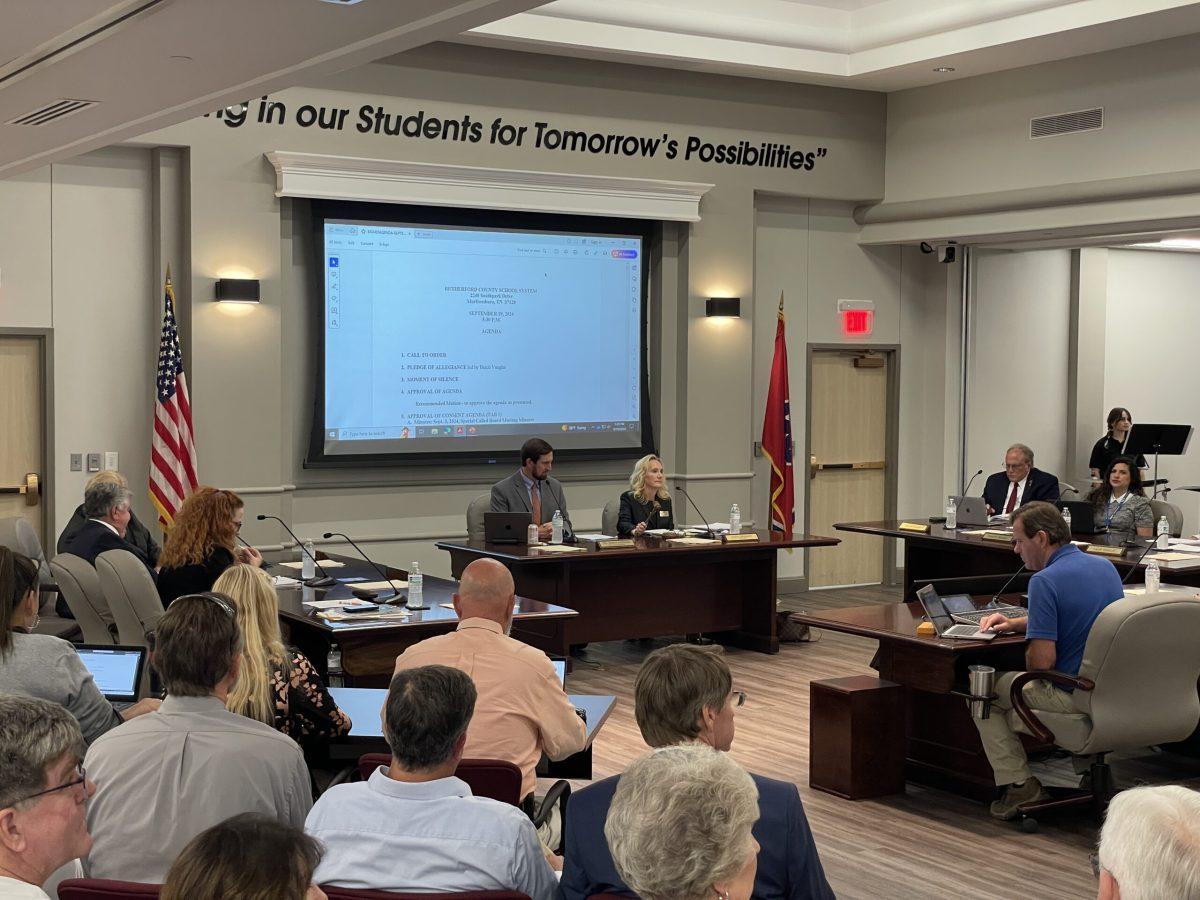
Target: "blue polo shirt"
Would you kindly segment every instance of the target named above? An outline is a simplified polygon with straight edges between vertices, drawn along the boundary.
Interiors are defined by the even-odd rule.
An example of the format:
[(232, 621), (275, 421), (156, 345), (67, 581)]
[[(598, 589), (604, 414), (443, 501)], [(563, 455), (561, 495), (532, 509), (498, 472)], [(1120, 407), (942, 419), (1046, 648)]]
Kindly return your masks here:
[(1027, 639), (1052, 639), (1056, 644), (1056, 670), (1072, 675), (1078, 675), (1087, 638), (1093, 623), (1103, 608), (1124, 595), (1121, 580), (1114, 565), (1105, 558), (1087, 555), (1073, 544), (1066, 544), (1054, 552), (1043, 569), (1032, 576), (1028, 586), (1029, 604)]

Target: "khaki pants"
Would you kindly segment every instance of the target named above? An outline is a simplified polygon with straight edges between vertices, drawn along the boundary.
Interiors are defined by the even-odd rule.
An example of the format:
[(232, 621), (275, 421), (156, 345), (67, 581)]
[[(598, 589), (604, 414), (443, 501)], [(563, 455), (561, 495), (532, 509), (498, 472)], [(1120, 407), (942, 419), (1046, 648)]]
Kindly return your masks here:
[[(1032, 776), (1026, 754), (1017, 732), (1029, 733), (1013, 709), (1011, 701), (1011, 685), (1020, 672), (1006, 672), (997, 676), (995, 690), (999, 698), (992, 703), (989, 718), (985, 720), (972, 719), (979, 731), (983, 746), (994, 772), (996, 784), (1000, 786), (1022, 782)], [(1037, 680), (1026, 684), (1021, 691), (1025, 700), (1032, 710), (1070, 714), (1076, 713), (1071, 694), (1045, 681)]]

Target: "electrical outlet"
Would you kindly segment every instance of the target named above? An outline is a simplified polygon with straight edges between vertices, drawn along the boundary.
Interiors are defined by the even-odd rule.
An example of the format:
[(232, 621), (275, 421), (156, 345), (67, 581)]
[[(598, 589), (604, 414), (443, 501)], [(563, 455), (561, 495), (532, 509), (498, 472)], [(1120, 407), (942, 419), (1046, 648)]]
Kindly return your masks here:
[(118, 459), (119, 461), (119, 455), (117, 451), (105, 451), (104, 456), (104, 469), (112, 471), (119, 471)]
[(75, 472), (81, 472), (83, 469), (83, 453), (70, 453), (70, 471)]
[(87, 455), (87, 471), (93, 473), (101, 471), (101, 454), (98, 452), (89, 452)]

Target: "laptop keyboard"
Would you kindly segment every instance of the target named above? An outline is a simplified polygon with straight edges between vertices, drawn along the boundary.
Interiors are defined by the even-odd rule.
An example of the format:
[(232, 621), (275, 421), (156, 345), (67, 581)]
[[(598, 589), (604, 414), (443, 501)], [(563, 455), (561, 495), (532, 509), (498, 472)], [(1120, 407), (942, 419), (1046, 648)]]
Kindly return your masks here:
[(1007, 606), (981, 610), (968, 613), (954, 613), (955, 619), (968, 620), (978, 623), (988, 616), (998, 613), (1002, 614), (1009, 618), (1016, 617), (1023, 617), (1028, 614), (1023, 608)]

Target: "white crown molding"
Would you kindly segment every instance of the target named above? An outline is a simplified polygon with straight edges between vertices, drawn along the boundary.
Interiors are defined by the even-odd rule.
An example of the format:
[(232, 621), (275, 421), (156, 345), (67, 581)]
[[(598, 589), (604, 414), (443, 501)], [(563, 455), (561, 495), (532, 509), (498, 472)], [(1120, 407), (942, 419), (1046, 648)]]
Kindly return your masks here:
[(276, 196), (512, 210), (694, 222), (700, 220), (699, 202), (713, 184), (648, 179), (486, 168), (392, 160), (370, 159), (272, 150), (264, 155), (276, 170)]

